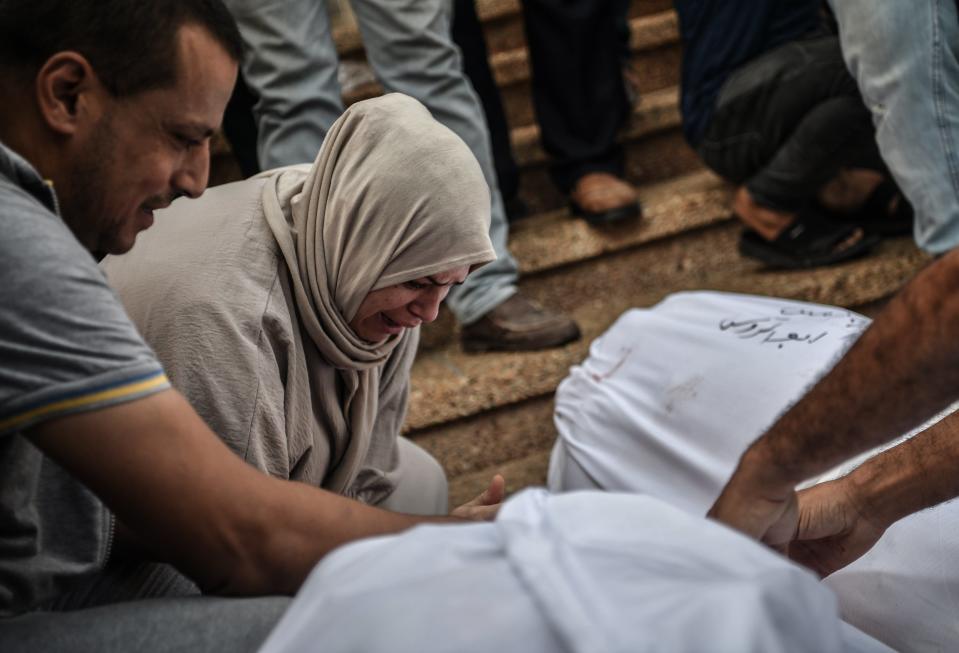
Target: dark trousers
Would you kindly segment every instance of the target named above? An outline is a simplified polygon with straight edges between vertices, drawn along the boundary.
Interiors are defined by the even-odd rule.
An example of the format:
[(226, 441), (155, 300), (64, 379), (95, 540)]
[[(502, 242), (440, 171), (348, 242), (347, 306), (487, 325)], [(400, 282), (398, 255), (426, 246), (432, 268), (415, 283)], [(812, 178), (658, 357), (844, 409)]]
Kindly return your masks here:
[(253, 107), (256, 102), (256, 97), (248, 87), (240, 73), (225, 112), (222, 125), (223, 132), (230, 145), (244, 177), (248, 177), (258, 173), (260, 169), (257, 156), (257, 127), (253, 112)]
[(771, 209), (789, 212), (799, 211), (843, 167), (885, 170), (875, 139), (870, 113), (863, 103), (855, 81), (845, 68), (837, 36), (826, 36), (791, 42), (764, 54), (737, 70), (723, 85), (712, 117), (697, 151), (705, 163), (722, 177), (745, 187), (756, 202)]
[(622, 151), (616, 142), (616, 135), (629, 118), (630, 108), (622, 76), (624, 27), (629, 0), (522, 0), (532, 75), (532, 94), (544, 148), (551, 158), (551, 174), (562, 191), (568, 192), (579, 177), (589, 172), (600, 171), (622, 175)]
[(451, 30), (453, 40), (461, 50), (464, 73), (469, 79), (480, 99), (489, 130), (495, 169), (500, 190), (504, 200), (508, 202), (517, 196), (519, 185), (519, 171), (512, 153), (509, 128), (498, 87), (490, 69), (486, 44), (481, 25), (475, 9), (475, 0), (455, 0)]

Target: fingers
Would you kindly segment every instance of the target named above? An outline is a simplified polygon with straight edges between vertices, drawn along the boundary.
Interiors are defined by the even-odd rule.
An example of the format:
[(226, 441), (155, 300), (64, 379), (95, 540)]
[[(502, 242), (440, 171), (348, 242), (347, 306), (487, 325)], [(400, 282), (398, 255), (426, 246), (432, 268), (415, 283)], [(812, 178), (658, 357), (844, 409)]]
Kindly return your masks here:
[(501, 505), (497, 503), (493, 505), (475, 506), (467, 508), (461, 516), (467, 519), (475, 521), (493, 521), (495, 518)]
[(814, 542), (794, 542), (789, 545), (788, 557), (797, 563), (808, 568), (822, 578), (824, 578), (845, 565), (838, 560), (826, 550), (822, 543)]
[(785, 546), (794, 538), (798, 529), (799, 511), (795, 493), (793, 493), (780, 508), (780, 512), (767, 527), (762, 537), (763, 541), (773, 545)]
[(502, 475), (497, 474), (492, 478), (488, 488), (479, 498), (481, 505), (501, 504), (505, 497), (505, 480)]
[(505, 497), (505, 478), (497, 473), (491, 480), (487, 489), (475, 498), (452, 511), (451, 516), (472, 520), (493, 520), (497, 513)]
[(475, 498), (463, 506), (483, 506), (497, 504), (501, 503), (505, 496), (505, 481), (502, 475), (496, 474), (491, 480), (487, 489)]

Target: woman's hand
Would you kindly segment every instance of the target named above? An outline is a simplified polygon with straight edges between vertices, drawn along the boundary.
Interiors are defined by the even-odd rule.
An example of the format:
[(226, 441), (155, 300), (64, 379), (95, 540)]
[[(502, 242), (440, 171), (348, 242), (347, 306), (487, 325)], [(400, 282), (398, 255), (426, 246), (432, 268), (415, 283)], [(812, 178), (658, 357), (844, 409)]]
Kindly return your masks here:
[(505, 481), (502, 475), (496, 474), (492, 479), (488, 488), (474, 499), (458, 507), (451, 512), (451, 516), (463, 519), (477, 521), (493, 521), (501, 505), (505, 495)]

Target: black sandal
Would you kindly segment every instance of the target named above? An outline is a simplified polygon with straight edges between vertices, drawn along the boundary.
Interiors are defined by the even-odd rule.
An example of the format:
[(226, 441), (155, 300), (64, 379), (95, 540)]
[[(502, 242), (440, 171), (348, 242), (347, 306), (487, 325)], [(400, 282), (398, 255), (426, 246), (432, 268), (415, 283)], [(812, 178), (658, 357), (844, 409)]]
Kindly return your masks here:
[[(907, 235), (913, 232), (914, 211), (911, 205), (894, 182), (887, 179), (877, 186), (858, 210), (850, 214), (843, 214), (830, 212), (830, 216), (843, 223), (861, 226), (867, 234), (873, 234), (885, 237)], [(895, 209), (890, 211), (889, 207), (897, 196), (899, 200)]]
[[(768, 266), (789, 269), (811, 268), (834, 264), (864, 255), (879, 241), (879, 236), (867, 234), (858, 225), (830, 223), (818, 212), (808, 207), (798, 214), (794, 222), (773, 241), (768, 241), (751, 229), (744, 230), (739, 243), (739, 250), (742, 255), (759, 260)], [(859, 239), (844, 247), (841, 245), (857, 235), (857, 231), (860, 235)]]

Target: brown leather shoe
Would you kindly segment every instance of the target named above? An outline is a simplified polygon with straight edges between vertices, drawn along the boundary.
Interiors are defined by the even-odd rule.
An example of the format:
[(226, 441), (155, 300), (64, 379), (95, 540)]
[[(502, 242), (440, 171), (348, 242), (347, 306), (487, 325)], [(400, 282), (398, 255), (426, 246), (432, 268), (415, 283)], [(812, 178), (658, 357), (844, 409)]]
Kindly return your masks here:
[(576, 323), (567, 316), (549, 311), (517, 293), (470, 325), (463, 327), (461, 336), (464, 350), (472, 352), (498, 350), (535, 350), (562, 345), (580, 338), (580, 330)]
[(582, 176), (577, 181), (570, 195), (570, 201), (572, 212), (593, 224), (606, 224), (641, 216), (641, 208), (636, 188), (624, 180), (612, 174), (604, 172), (593, 172)]

